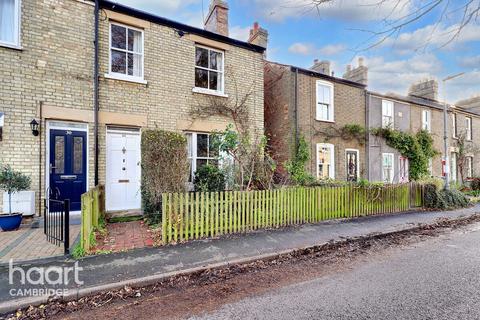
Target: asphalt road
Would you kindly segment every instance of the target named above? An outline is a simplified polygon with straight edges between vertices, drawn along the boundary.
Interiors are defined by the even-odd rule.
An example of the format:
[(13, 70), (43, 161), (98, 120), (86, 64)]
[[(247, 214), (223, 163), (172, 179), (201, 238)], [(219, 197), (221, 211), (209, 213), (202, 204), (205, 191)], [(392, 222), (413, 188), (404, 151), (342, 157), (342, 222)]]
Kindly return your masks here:
[(355, 264), (353, 270), (342, 271), (270, 291), (221, 306), (214, 311), (194, 318), (197, 319), (383, 319), (480, 319), (480, 224), (470, 226), (467, 230), (460, 230), (405, 247), (390, 250), (386, 255), (374, 255), (361, 264)]

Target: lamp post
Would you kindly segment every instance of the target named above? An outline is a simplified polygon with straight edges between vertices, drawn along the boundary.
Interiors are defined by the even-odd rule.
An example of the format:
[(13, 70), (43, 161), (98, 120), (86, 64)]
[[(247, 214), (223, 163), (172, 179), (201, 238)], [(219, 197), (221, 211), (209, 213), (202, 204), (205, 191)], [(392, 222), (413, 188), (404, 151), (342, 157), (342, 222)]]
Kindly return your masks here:
[(456, 74), (447, 77), (442, 80), (443, 87), (444, 119), (444, 155), (445, 167), (444, 171), (445, 175), (445, 183), (444, 187), (447, 191), (449, 189), (450, 177), (450, 164), (449, 160), (448, 141), (448, 112), (447, 108), (448, 108), (446, 100), (446, 82), (461, 76), (465, 74), (465, 72)]

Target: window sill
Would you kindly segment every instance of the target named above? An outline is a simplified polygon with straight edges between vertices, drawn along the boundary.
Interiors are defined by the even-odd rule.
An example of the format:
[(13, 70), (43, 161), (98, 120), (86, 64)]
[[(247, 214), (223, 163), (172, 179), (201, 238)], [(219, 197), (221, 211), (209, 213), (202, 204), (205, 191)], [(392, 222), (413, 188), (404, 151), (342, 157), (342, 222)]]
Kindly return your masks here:
[(145, 84), (149, 83), (145, 80), (139, 78), (124, 76), (123, 75), (107, 73), (103, 76), (107, 79), (119, 80), (122, 81), (135, 83), (147, 85)]
[(193, 87), (195, 88), (192, 88), (192, 92), (197, 93), (203, 94), (216, 96), (221, 97), (228, 98), (228, 95), (223, 93), (212, 90), (197, 87)]
[(12, 44), (1, 42), (0, 43), (0, 47), (3, 47), (16, 50), (23, 51), (23, 47), (19, 45)]
[(333, 120), (329, 120), (317, 119), (318, 118), (314, 119), (319, 122), (334, 123), (336, 122)]

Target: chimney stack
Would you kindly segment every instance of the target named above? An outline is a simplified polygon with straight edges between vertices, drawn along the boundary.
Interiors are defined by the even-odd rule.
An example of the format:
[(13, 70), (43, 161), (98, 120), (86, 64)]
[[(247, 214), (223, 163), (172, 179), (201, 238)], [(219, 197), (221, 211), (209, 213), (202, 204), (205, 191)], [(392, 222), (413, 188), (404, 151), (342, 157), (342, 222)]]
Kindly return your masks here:
[(228, 10), (229, 10), (227, 2), (222, 0), (211, 0), (207, 17), (204, 23), (204, 29), (208, 31), (216, 33), (227, 37), (229, 36), (228, 23)]
[(426, 99), (438, 101), (438, 82), (434, 79), (425, 79), (410, 86), (408, 95), (418, 97), (424, 98)]
[(253, 26), (254, 27), (250, 29), (250, 34), (248, 42), (252, 44), (257, 45), (266, 49), (268, 44), (268, 31), (265, 29), (260, 27), (258, 23), (259, 22), (255, 22)]
[(320, 61), (317, 59), (315, 59), (314, 62), (313, 66), (309, 69), (311, 70), (322, 74), (329, 75), (331, 75), (330, 69), (331, 65), (330, 61), (324, 60)]
[(352, 69), (352, 65), (347, 65), (346, 71), (343, 76), (344, 79), (355, 82), (360, 83), (364, 85), (368, 85), (368, 69), (369, 68), (364, 65), (364, 58), (360, 57), (358, 59), (358, 65), (357, 67)]

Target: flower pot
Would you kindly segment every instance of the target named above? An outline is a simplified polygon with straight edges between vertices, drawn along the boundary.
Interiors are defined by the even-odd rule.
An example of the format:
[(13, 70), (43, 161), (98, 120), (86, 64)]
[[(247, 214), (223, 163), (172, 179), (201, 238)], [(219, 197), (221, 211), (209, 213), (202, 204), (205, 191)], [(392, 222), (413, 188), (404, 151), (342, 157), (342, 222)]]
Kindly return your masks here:
[(16, 213), (14, 214), (8, 214), (0, 215), (0, 228), (4, 231), (12, 231), (18, 229), (22, 221), (22, 213)]

